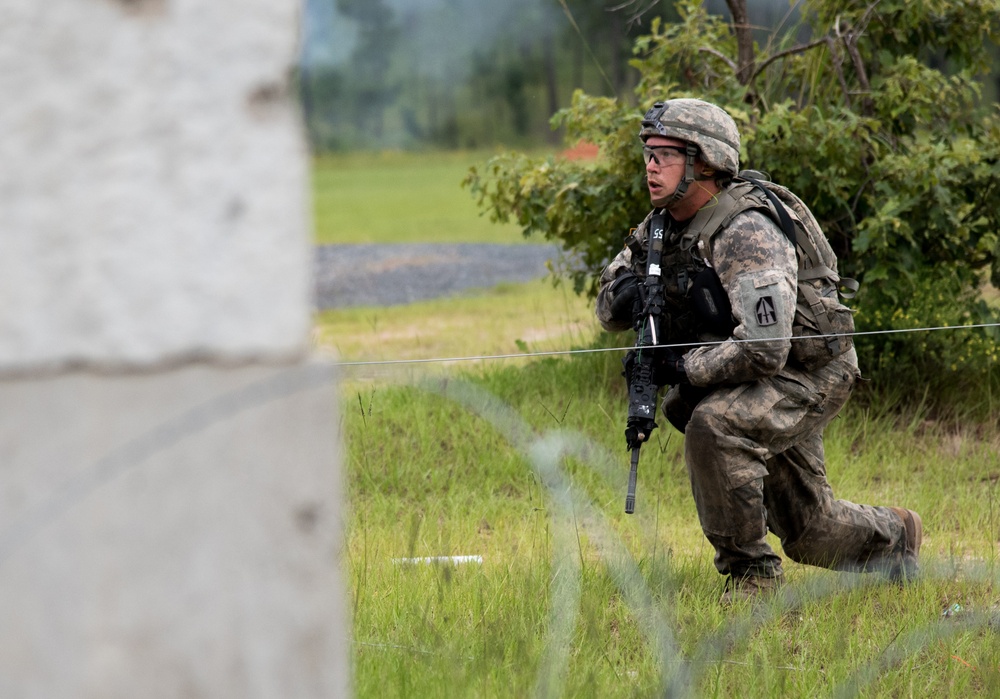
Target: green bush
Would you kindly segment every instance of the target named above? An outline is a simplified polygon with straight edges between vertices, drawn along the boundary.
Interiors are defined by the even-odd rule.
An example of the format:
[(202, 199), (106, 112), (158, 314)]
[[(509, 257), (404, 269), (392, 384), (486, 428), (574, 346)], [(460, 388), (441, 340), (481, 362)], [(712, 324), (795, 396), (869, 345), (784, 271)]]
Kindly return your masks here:
[(979, 295), (968, 287), (959, 295), (952, 295), (949, 290), (961, 285), (932, 270), (929, 274), (913, 282), (912, 294), (903, 305), (883, 299), (883, 304), (869, 303), (856, 316), (857, 325), (866, 333), (855, 338), (860, 362), (865, 373), (876, 379), (882, 394), (893, 393), (901, 400), (911, 399), (914, 392), (925, 393), (927, 406), (938, 416), (989, 418), (994, 413), (1000, 370), (1000, 334), (996, 327), (959, 329), (937, 329), (988, 324), (996, 321), (996, 311), (985, 303)]
[[(570, 139), (599, 143), (602, 157), (592, 163), (504, 154), (471, 171), (466, 183), (495, 220), (517, 222), (524, 232), (560, 242), (584, 262), (573, 278), (576, 290), (595, 293), (595, 275), (621, 247), (621, 240), (649, 208), (636, 134), (642, 111), (655, 100), (692, 95), (725, 106), (742, 128), (742, 166), (767, 171), (774, 180), (792, 188), (810, 205), (838, 253), (841, 273), (863, 282), (854, 302), (860, 331), (899, 329), (903, 318), (914, 327), (996, 322), (997, 314), (981, 302), (983, 282), (1000, 280), (1000, 111), (980, 98), (1000, 22), (1000, 6), (992, 0), (885, 1), (869, 6), (835, 0), (815, 0), (805, 4), (812, 37), (798, 44), (799, 29), (774, 35), (761, 47), (748, 31), (708, 14), (699, 2), (686, 0), (677, 4), (680, 21), (671, 25), (653, 21), (650, 34), (636, 40), (637, 105), (577, 93), (571, 107), (554, 116), (553, 125), (564, 126)], [(996, 365), (997, 334), (981, 329), (918, 334), (868, 335), (858, 341), (876, 383), (895, 380), (901, 372), (922, 373), (926, 382), (954, 386), (956, 371), (971, 377)]]

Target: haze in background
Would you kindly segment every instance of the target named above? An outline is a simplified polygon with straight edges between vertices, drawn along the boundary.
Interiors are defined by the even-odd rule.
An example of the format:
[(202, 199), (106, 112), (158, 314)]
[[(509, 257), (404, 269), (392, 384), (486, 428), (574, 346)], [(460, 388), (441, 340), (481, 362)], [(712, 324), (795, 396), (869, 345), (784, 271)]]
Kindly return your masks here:
[[(561, 134), (553, 131), (548, 121), (555, 112), (569, 105), (574, 90), (631, 99), (637, 74), (628, 64), (635, 38), (647, 32), (654, 16), (670, 22), (678, 19), (672, 0), (564, 0), (510, 0), (500, 3), (489, 0), (304, 0), (301, 92), (312, 147), (315, 151), (425, 147), (476, 148), (497, 146), (528, 147), (561, 142)], [(797, 17), (785, 0), (751, 2), (751, 20), (763, 27), (797, 26)], [(707, 2), (708, 11), (728, 15), (724, 0)]]

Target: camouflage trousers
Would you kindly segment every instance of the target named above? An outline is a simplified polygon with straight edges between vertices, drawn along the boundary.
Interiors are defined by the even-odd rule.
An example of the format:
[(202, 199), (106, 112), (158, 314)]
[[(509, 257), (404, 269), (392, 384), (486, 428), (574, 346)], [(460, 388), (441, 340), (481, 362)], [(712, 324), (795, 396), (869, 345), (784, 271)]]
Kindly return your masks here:
[(839, 570), (873, 571), (897, 566), (906, 543), (902, 521), (888, 508), (862, 505), (836, 499), (827, 480), (822, 432), (847, 401), (859, 374), (856, 353), (852, 350), (821, 369), (807, 372), (788, 367), (775, 376), (749, 383), (715, 389), (695, 406), (685, 430), (685, 458), (702, 530), (715, 549), (715, 566), (722, 575), (781, 575), (781, 560), (765, 539), (768, 528), (780, 539), (785, 555), (797, 562)]

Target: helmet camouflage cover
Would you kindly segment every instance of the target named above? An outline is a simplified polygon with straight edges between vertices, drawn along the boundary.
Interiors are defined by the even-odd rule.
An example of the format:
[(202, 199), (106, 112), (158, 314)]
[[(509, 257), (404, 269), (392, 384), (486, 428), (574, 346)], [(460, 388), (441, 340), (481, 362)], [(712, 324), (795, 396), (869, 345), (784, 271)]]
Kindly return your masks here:
[(644, 116), (639, 135), (644, 143), (651, 136), (663, 136), (677, 139), (697, 145), (701, 152), (701, 159), (712, 168), (735, 176), (738, 172), (740, 139), (739, 132), (735, 122), (725, 110), (711, 103), (696, 99), (681, 98), (655, 103)]

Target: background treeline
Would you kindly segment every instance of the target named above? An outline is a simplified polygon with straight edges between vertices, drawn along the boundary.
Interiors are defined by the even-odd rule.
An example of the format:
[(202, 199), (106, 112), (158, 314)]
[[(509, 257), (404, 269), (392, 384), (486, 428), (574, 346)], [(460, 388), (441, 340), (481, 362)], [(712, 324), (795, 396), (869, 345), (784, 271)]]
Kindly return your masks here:
[[(306, 48), (301, 66), (300, 86), (311, 144), (315, 151), (418, 147), (473, 148), (503, 145), (519, 147), (561, 143), (562, 133), (548, 124), (554, 112), (569, 106), (574, 90), (633, 101), (639, 73), (630, 63), (636, 38), (648, 32), (654, 17), (670, 23), (679, 20), (672, 0), (330, 0), (309, 0), (306, 7)], [(797, 14), (785, 0), (752, 2), (751, 21), (765, 28), (797, 26)], [(707, 2), (710, 11), (728, 15), (725, 1)]]
[[(655, 18), (667, 24), (680, 19), (673, 0), (344, 0), (306, 0), (304, 23), (304, 46), (299, 82), (310, 142), (315, 152), (366, 149), (429, 147), (453, 149), (504, 145), (518, 147), (562, 143), (562, 132), (549, 126), (552, 115), (569, 105), (575, 89), (597, 96), (614, 96), (634, 104), (639, 72), (631, 63), (637, 38), (647, 34)], [(748, 17), (761, 44), (777, 35), (808, 32), (800, 14), (805, 3), (782, 0), (756, 0), (747, 4)], [(998, 72), (994, 62), (991, 79), (984, 81), (983, 100), (996, 100)], [(728, 20), (731, 15), (726, 0), (707, 0), (705, 9)], [(926, 59), (937, 67), (948, 59), (929, 52)]]

